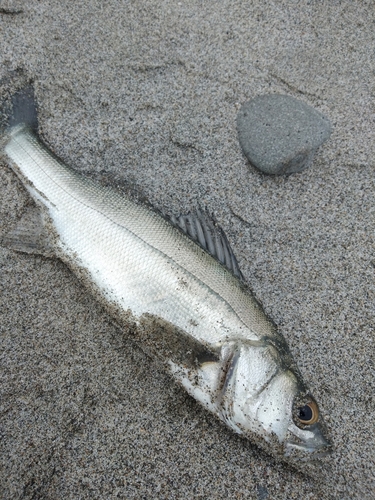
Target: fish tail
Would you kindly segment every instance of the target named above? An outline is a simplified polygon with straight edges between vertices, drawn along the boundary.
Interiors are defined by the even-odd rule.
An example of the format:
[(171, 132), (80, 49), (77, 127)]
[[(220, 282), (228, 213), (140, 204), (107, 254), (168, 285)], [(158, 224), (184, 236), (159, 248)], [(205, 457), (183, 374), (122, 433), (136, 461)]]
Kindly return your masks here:
[(12, 103), (12, 109), (8, 117), (7, 129), (11, 129), (16, 126), (23, 125), (37, 132), (38, 128), (37, 105), (34, 94), (33, 85), (29, 84), (14, 93), (11, 99)]

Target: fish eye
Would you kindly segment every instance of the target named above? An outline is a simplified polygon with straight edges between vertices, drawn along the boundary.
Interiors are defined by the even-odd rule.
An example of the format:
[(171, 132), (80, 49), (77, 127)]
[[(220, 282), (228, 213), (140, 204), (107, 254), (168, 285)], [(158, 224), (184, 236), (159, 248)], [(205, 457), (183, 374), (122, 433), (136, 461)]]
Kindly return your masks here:
[(311, 401), (303, 406), (302, 406), (297, 409), (297, 417), (300, 423), (304, 425), (311, 425), (317, 422), (319, 418), (319, 410), (317, 405), (315, 401)]

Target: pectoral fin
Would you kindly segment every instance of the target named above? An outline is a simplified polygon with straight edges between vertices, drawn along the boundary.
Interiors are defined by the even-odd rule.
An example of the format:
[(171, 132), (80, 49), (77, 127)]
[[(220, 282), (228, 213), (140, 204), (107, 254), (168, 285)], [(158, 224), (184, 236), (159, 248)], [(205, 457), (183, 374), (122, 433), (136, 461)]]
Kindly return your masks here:
[(195, 369), (203, 364), (213, 362), (218, 362), (220, 353), (219, 350), (212, 350), (196, 339), (179, 329), (174, 325), (161, 318), (145, 313), (140, 319), (140, 327), (138, 330), (138, 335), (142, 341), (143, 349), (154, 358), (164, 361), (168, 360), (185, 367)]

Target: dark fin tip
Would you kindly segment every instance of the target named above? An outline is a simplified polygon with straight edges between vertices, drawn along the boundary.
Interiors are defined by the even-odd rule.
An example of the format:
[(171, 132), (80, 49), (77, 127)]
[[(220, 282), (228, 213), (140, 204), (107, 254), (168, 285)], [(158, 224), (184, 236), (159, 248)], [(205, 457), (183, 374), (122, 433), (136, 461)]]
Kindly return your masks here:
[(38, 130), (37, 107), (32, 84), (30, 82), (12, 95), (12, 111), (9, 117), (8, 124), (10, 128), (20, 124), (25, 124), (36, 132)]

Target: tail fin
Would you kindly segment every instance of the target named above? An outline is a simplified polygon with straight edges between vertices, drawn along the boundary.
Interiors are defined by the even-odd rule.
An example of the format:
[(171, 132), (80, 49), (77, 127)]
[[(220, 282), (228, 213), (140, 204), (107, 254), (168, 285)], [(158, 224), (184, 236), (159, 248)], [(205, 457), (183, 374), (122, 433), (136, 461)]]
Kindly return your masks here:
[(23, 124), (36, 131), (38, 130), (37, 110), (37, 106), (34, 94), (34, 90), (31, 84), (29, 84), (16, 92), (12, 97), (12, 108), (13, 108), (8, 120), (8, 128), (14, 127), (17, 125)]

